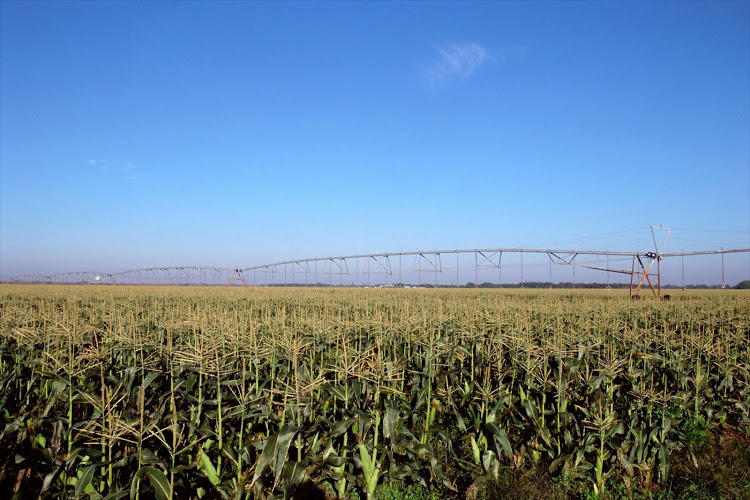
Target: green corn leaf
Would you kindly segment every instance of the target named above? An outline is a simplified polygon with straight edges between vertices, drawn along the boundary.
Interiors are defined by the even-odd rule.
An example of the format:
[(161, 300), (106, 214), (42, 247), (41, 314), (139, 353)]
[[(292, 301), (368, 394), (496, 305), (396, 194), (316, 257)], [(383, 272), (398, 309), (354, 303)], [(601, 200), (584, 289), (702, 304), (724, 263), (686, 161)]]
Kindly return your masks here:
[(467, 432), (467, 428), (464, 419), (460, 414), (457, 408), (454, 408), (454, 415), (456, 418), (456, 423), (458, 428), (462, 433), (466, 433)]
[(378, 484), (379, 474), (378, 465), (375, 460), (375, 450), (373, 453), (373, 457), (371, 458), (366, 446), (363, 442), (360, 442), (359, 449), (365, 483), (366, 491), (370, 499), (374, 494)]
[(326, 462), (330, 464), (334, 468), (343, 466), (346, 462), (346, 459), (337, 455), (333, 454), (327, 458)]
[(371, 476), (374, 470), (374, 466), (367, 449), (364, 443), (360, 441), (359, 449), (361, 462), (362, 462), (363, 473), (364, 473), (366, 479)]
[(395, 402), (388, 400), (386, 402), (385, 417), (383, 421), (383, 435), (385, 439), (395, 437), (399, 419), (399, 413)]
[(551, 434), (548, 428), (547, 427), (543, 427), (539, 429), (539, 434), (542, 439), (547, 446), (547, 447), (552, 448), (552, 444), (551, 440), (552, 440)]
[(329, 437), (335, 437), (340, 435), (344, 433), (357, 421), (353, 418), (349, 419), (335, 422), (331, 427), (329, 433)]
[(257, 464), (253, 478), (250, 485), (254, 485), (265, 471), (265, 470), (271, 463), (275, 457), (276, 445), (278, 434), (274, 434), (267, 440)]
[(75, 487), (75, 492), (76, 498), (80, 496), (86, 491), (90, 484), (97, 468), (97, 465), (90, 465), (83, 470), (81, 476), (79, 477)]
[(159, 372), (152, 372), (154, 371), (147, 373), (146, 377), (145, 377), (143, 382), (142, 385), (143, 388), (148, 389), (149, 387), (153, 382), (160, 374)]
[(337, 398), (342, 401), (346, 400), (345, 399), (345, 393), (344, 388), (338, 385), (334, 385), (327, 383), (320, 388), (325, 391), (332, 396)]
[(279, 431), (279, 435), (276, 441), (275, 448), (275, 472), (274, 489), (278, 484), (281, 477), (284, 462), (286, 458), (292, 439), (301, 428), (294, 426), (285, 426)]
[(351, 391), (355, 398), (357, 407), (361, 407), (362, 388), (361, 384), (359, 380), (355, 378), (350, 380), (350, 384), (352, 391)]
[(431, 472), (433, 476), (437, 478), (449, 489), (455, 492), (457, 490), (449, 480), (444, 474), (436, 456), (433, 454), (430, 461), (431, 467)]
[(659, 468), (662, 480), (666, 479), (669, 466), (669, 451), (667, 443), (661, 443), (658, 448), (659, 462)]
[(222, 456), (229, 459), (233, 465), (233, 467), (237, 467), (238, 463), (238, 457), (237, 453), (233, 447), (231, 443), (224, 442), (221, 452)]
[(57, 378), (52, 381), (52, 390), (48, 398), (47, 403), (43, 412), (40, 418), (45, 418), (49, 413), (51, 409), (58, 400), (67, 387), (68, 383), (63, 379)]
[(284, 489), (287, 495), (291, 492), (302, 482), (305, 477), (307, 468), (309, 464), (308, 458), (304, 458), (302, 461), (298, 462), (287, 461), (284, 465), (283, 469)]
[(486, 450), (482, 456), (482, 464), (486, 472), (496, 479), (499, 475), (500, 464), (495, 453), (491, 450)]
[(171, 488), (167, 478), (161, 470), (153, 467), (146, 467), (146, 473), (150, 478), (152, 487), (154, 487), (156, 496), (159, 500), (166, 500), (171, 498)]
[(59, 476), (63, 470), (66, 464), (62, 464), (46, 476), (45, 475), (40, 493), (40, 495), (45, 492), (50, 488), (52, 484)]
[(149, 477), (151, 484), (155, 491), (155, 495), (158, 500), (166, 500), (171, 498), (171, 489), (168, 481), (164, 473), (160, 470), (152, 466), (142, 466), (137, 472), (131, 481), (130, 496), (131, 500), (136, 499), (138, 479), (144, 475)]
[(550, 474), (555, 474), (560, 467), (565, 463), (572, 462), (573, 458), (573, 454), (566, 454), (561, 456), (556, 459), (550, 464), (549, 469)]
[(119, 500), (128, 496), (129, 492), (126, 490), (122, 490), (124, 491), (117, 491), (109, 494), (102, 499), (103, 500)]
[(204, 472), (213, 486), (219, 485), (220, 481), (216, 469), (207, 454), (201, 449), (198, 453), (197, 458), (197, 465), (198, 469)]
[(471, 439), (471, 441), (472, 453), (475, 464), (479, 465), (480, 463), (480, 451), (477, 443), (474, 436), (472, 434)]
[(156, 456), (151, 450), (147, 448), (143, 448), (141, 451), (141, 462), (147, 464), (151, 464), (162, 463), (163, 461)]
[(490, 423), (485, 424), (485, 428), (489, 431), (495, 441), (499, 443), (502, 449), (510, 459), (513, 457), (513, 453), (512, 449), (507, 433), (504, 428), (500, 427), (496, 423)]

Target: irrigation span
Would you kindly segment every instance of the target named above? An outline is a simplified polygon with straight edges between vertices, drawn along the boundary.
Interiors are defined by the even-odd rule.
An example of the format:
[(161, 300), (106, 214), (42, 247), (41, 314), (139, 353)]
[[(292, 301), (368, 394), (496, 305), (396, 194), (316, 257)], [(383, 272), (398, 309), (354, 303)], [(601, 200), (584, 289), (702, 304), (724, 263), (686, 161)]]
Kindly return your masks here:
[[(176, 266), (143, 268), (114, 272), (92, 271), (74, 271), (48, 275), (30, 274), (3, 280), (10, 283), (88, 284), (274, 286), (405, 286), (463, 286), (468, 282), (476, 286), (483, 282), (502, 287), (504, 283), (522, 287), (530, 281), (554, 283), (561, 282), (576, 284), (576, 269), (606, 273), (606, 284), (629, 285), (632, 294), (646, 287), (658, 296), (661, 288), (663, 262), (677, 260), (681, 269), (682, 287), (685, 288), (685, 257), (720, 255), (721, 286), (726, 288), (724, 260), (727, 254), (750, 253), (750, 248), (671, 253), (559, 249), (484, 248), (380, 253), (298, 259), (240, 268), (201, 266)], [(568, 268), (568, 272), (553, 271), (560, 266)]]

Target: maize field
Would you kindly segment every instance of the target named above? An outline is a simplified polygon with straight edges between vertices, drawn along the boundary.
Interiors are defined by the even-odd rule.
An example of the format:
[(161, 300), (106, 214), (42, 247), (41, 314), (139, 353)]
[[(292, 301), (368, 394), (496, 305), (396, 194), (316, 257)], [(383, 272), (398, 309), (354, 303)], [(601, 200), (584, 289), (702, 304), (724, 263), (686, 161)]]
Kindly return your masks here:
[(675, 291), (669, 303), (652, 299), (630, 302), (626, 290), (571, 291), (404, 289), (55, 286), (0, 286), (0, 479), (5, 497), (102, 498), (303, 498), (302, 491), (314, 492), (322, 498), (374, 498), (382, 485), (396, 483), (422, 487), (443, 497), (458, 498), (473, 486), (510, 470), (536, 468), (602, 495), (613, 484), (659, 486), (670, 476), (670, 459), (676, 451), (691, 452), (690, 431), (726, 425), (750, 431), (750, 293), (741, 290)]

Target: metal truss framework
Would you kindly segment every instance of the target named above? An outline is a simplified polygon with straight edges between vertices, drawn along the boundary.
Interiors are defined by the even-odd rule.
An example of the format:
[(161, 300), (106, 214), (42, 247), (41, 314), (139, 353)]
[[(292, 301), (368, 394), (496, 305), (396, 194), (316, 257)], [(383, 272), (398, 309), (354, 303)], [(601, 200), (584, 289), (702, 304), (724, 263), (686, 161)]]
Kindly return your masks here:
[[(402, 284), (403, 272), (417, 278), (417, 286), (432, 285), (438, 287), (438, 275), (444, 275), (443, 282), (453, 269), (444, 268), (444, 262), (452, 262), (455, 255), (455, 285), (459, 287), (460, 271), (467, 273), (473, 270), (477, 287), (480, 270), (497, 269), (498, 287), (502, 288), (503, 254), (520, 254), (520, 265), (505, 266), (520, 269), (520, 285), (523, 289), (524, 255), (546, 255), (549, 260), (549, 283), (552, 287), (552, 265), (570, 266), (573, 270), (573, 284), (575, 288), (575, 268), (583, 268), (606, 272), (608, 289), (610, 273), (630, 275), (630, 294), (637, 294), (646, 283), (655, 296), (659, 297), (661, 289), (661, 260), (678, 257), (682, 259), (684, 289), (684, 256), (722, 255), (722, 289), (726, 286), (724, 279), (724, 254), (750, 252), (750, 248), (738, 249), (672, 253), (603, 251), (555, 249), (483, 248), (383, 253), (300, 259), (242, 268), (231, 268), (196, 266), (161, 267), (137, 269), (111, 273), (88, 271), (67, 272), (50, 275), (27, 274), (4, 280), (15, 283), (104, 284), (123, 284), (259, 286), (259, 280), (266, 286), (296, 285), (301, 286), (373, 286), (373, 275), (378, 282), (384, 277), (386, 287)], [(633, 261), (630, 269), (618, 269), (610, 267), (611, 257)], [(607, 257), (605, 266), (575, 260), (582, 256)], [(460, 256), (473, 254), (473, 266), (460, 266)], [(403, 259), (412, 261), (413, 265), (404, 268)], [(392, 263), (398, 260), (397, 275)], [(344, 282), (344, 276), (354, 281)]]

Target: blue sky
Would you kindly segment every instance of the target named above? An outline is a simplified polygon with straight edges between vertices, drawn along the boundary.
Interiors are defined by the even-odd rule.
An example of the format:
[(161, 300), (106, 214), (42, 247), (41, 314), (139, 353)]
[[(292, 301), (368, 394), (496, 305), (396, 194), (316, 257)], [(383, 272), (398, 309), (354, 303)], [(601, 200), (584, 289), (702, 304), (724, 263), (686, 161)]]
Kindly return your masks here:
[[(447, 2), (379, 3), (153, 2), (0, 2), (0, 275), (85, 269), (112, 270), (165, 265), (248, 266), (293, 258), (438, 248), (573, 246), (577, 248), (639, 250), (649, 246), (651, 223), (673, 226), (670, 250), (750, 247), (750, 2)], [(731, 259), (732, 277), (750, 278), (750, 254)], [(641, 227), (628, 238), (586, 238)]]

